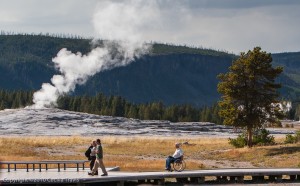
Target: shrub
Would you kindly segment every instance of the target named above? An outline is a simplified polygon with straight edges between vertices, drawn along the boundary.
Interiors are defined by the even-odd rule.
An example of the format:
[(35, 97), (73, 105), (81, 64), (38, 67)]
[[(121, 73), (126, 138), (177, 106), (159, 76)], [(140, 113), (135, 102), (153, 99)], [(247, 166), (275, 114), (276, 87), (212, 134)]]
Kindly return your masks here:
[(229, 138), (229, 144), (230, 144), (237, 148), (241, 148), (247, 145), (247, 141), (245, 135), (243, 134), (239, 135), (238, 136), (236, 139)]
[(296, 130), (295, 139), (296, 137), (296, 142), (300, 142), (300, 130), (298, 130), (297, 132)]
[[(268, 130), (264, 129), (260, 129), (255, 132), (253, 136), (253, 142), (252, 140), (253, 145), (261, 145), (259, 146), (268, 145), (274, 145), (275, 143), (275, 141), (274, 136), (270, 136), (270, 134)], [(247, 137), (246, 133), (244, 133), (235, 138), (236, 139), (229, 138), (229, 144), (230, 144), (237, 148), (241, 148), (247, 145)], [(300, 134), (299, 132), (299, 136), (300, 138)]]
[(274, 136), (270, 136), (270, 132), (268, 130), (264, 129), (256, 131), (256, 133), (253, 137), (253, 144), (256, 145), (274, 145), (275, 143), (275, 141)]
[(286, 124), (285, 127), (288, 128), (294, 128), (294, 125), (292, 124)]
[(288, 134), (287, 133), (286, 138), (284, 142), (284, 143), (288, 144), (289, 143), (295, 143), (300, 142), (300, 130), (299, 130), (297, 131), (296, 131), (295, 135)]
[(288, 135), (287, 133), (286, 138), (284, 142), (284, 143), (288, 144), (291, 143), (295, 143), (295, 137), (293, 135), (289, 134)]

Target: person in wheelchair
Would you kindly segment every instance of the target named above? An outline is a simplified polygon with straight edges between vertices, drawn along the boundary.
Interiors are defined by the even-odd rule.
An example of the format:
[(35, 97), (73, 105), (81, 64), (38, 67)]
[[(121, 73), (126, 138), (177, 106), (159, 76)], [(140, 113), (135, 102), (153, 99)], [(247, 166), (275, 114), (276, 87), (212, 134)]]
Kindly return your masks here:
[(180, 143), (176, 143), (175, 146), (176, 149), (173, 155), (172, 156), (168, 156), (168, 158), (166, 160), (166, 166), (165, 170), (172, 171), (171, 167), (171, 163), (173, 163), (177, 160), (180, 160), (182, 158), (183, 154), (184, 154), (182, 149), (180, 147)]

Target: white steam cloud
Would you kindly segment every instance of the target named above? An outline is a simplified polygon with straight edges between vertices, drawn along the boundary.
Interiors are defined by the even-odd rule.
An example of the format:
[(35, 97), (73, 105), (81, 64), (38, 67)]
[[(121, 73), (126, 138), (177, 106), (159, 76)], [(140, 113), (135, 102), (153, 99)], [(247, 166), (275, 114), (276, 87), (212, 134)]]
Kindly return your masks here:
[[(135, 59), (135, 58), (148, 52), (150, 46), (144, 43), (143, 36), (143, 29), (145, 29), (147, 25), (156, 25), (159, 21), (159, 10), (156, 1), (152, 1), (130, 0), (132, 1), (120, 2), (102, 1), (97, 7), (93, 19), (93, 21), (96, 33), (98, 39), (104, 39), (100, 46), (94, 49), (86, 55), (83, 55), (79, 52), (73, 53), (64, 48), (59, 51), (56, 57), (52, 60), (54, 63), (56, 68), (60, 71), (61, 75), (54, 75), (51, 80), (51, 83), (44, 83), (39, 91), (35, 92), (33, 99), (34, 105), (31, 107), (37, 109), (53, 107), (57, 105), (57, 100), (59, 96), (75, 90), (76, 85), (84, 84), (88, 79), (90, 77), (101, 71), (127, 65)], [(93, 43), (97, 43), (96, 39)]]

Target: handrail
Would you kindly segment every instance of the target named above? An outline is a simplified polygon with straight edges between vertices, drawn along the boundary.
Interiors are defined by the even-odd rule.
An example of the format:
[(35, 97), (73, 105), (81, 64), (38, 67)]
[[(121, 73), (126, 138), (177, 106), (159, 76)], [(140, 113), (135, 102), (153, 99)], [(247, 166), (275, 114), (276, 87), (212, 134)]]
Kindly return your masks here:
[(79, 164), (82, 164), (83, 171), (85, 167), (84, 164), (90, 161), (84, 160), (42, 160), (40, 161), (2, 161), (1, 160), (0, 165), (7, 165), (8, 172), (10, 172), (10, 165), (14, 165), (14, 169), (16, 172), (17, 168), (16, 164), (22, 164), (26, 165), (26, 169), (28, 173), (29, 171), (29, 165), (32, 164), (33, 166), (33, 170), (35, 170), (35, 164), (38, 164), (39, 166), (39, 170), (41, 173), (42, 165), (43, 164), (45, 164), (46, 168), (47, 171), (48, 169), (48, 164), (57, 164), (58, 168), (58, 172), (60, 172), (60, 164), (63, 164), (64, 170), (66, 170), (66, 165), (69, 164), (76, 164), (77, 168), (77, 171), (79, 171)]

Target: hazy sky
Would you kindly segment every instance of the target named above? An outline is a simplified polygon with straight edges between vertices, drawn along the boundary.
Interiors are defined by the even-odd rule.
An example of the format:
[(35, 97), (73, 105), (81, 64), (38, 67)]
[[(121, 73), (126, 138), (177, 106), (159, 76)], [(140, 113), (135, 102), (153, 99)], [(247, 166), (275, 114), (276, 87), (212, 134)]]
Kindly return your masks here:
[[(27, 33), (66, 33), (89, 37), (97, 36), (101, 38), (101, 34), (97, 31), (102, 24), (95, 25), (96, 14), (100, 12), (107, 12), (107, 8), (112, 4), (121, 4), (125, 9), (136, 4), (149, 3), (140, 9), (148, 12), (139, 19), (145, 23), (140, 27), (143, 41), (153, 41), (187, 45), (208, 48), (223, 50), (237, 54), (242, 51), (246, 51), (256, 46), (261, 46), (263, 50), (274, 53), (277, 52), (300, 51), (300, 0), (143, 0), (117, 0), (113, 1), (101, 0), (0, 0), (0, 30)], [(112, 27), (117, 29), (119, 24), (130, 24), (120, 18), (119, 23), (116, 16), (112, 21), (116, 22), (116, 27)], [(139, 16), (137, 11), (132, 11), (132, 16)], [(110, 22), (111, 14), (107, 14), (107, 21)], [(124, 4), (129, 4), (129, 6), (124, 6)]]

